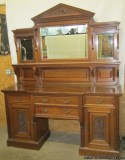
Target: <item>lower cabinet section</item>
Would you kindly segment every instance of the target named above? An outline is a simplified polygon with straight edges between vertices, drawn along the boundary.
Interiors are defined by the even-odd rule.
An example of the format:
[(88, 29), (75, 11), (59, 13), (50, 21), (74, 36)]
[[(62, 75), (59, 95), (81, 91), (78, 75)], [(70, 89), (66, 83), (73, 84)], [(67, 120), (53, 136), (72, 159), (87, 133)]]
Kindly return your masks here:
[(6, 107), (8, 130), (8, 138), (7, 143), (9, 146), (13, 146), (25, 148), (35, 149), (39, 149), (47, 139), (50, 134), (48, 122), (48, 118), (65, 119), (79, 119), (81, 127), (81, 146), (79, 151), (81, 155), (102, 158), (103, 157), (107, 158), (114, 157), (119, 157), (119, 125), (118, 121), (119, 109), (119, 97), (115, 95), (105, 95), (101, 96), (96, 94), (87, 94), (74, 96), (58, 95), (59, 96), (50, 95), (42, 96), (22, 94), (14, 94), (8, 93), (10, 94), (5, 95), (6, 99)]
[[(28, 100), (30, 101), (25, 101), (24, 99), (25, 99), (23, 95), (23, 100), (22, 102), (22, 95), (15, 95), (15, 99), (12, 95), (7, 97), (9, 100), (7, 107), (8, 108), (7, 112), (8, 128), (8, 133), (9, 137), (7, 141), (7, 144), (10, 146), (14, 146), (24, 148), (39, 149), (41, 146), (46, 140), (49, 137), (50, 133), (48, 125), (48, 119), (42, 118), (35, 118), (34, 115), (33, 109), (31, 104), (31, 99)], [(14, 98), (11, 102), (12, 97)], [(17, 102), (17, 98), (18, 96), (18, 100)], [(15, 100), (16, 98), (16, 102)]]
[[(114, 157), (119, 157), (119, 149), (118, 151), (119, 146), (118, 143), (119, 145), (118, 131), (119, 133), (118, 123), (117, 118), (118, 120), (118, 106), (115, 106), (114, 104), (118, 105), (117, 104), (117, 99), (116, 99), (112, 97), (98, 97), (92, 96), (94, 97), (90, 97), (90, 101), (86, 101), (88, 100), (88, 96), (87, 99), (85, 96), (85, 102), (88, 102), (88, 104), (86, 103), (83, 107), (83, 113), (82, 117), (83, 119), (83, 123), (81, 123), (81, 141), (80, 154), (94, 156), (100, 156), (101, 159), (102, 155), (104, 157), (109, 156), (109, 158)], [(91, 104), (94, 99), (96, 103)], [(109, 100), (110, 98), (110, 101), (106, 101), (106, 99)]]

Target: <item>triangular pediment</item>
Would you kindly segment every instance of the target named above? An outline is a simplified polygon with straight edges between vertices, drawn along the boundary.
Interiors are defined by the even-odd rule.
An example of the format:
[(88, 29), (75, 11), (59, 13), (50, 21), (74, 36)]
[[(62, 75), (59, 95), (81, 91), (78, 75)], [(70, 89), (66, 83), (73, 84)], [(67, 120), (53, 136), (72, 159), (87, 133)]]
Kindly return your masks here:
[(53, 18), (64, 17), (77, 16), (81, 16), (91, 18), (94, 16), (94, 13), (89, 11), (78, 8), (64, 4), (61, 3), (53, 7), (48, 10), (47, 10), (44, 12), (32, 18), (33, 21), (38, 22), (41, 20), (47, 18), (45, 19), (50, 18), (48, 19)]

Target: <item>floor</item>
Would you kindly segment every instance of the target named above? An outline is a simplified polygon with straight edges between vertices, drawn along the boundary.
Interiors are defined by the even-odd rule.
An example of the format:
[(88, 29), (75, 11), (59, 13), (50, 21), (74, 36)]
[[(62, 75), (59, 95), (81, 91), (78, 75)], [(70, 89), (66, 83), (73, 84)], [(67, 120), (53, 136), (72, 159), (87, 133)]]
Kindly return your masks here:
[[(3, 129), (0, 129), (0, 160), (80, 160), (89, 159), (92, 157), (87, 157), (79, 156), (79, 149), (80, 137), (78, 133), (58, 133), (52, 132), (50, 137), (49, 138), (40, 150), (34, 150), (24, 149), (12, 147), (8, 147), (6, 144), (7, 136), (7, 132), (5, 128), (1, 128)], [(121, 153), (121, 159), (125, 160), (125, 151), (124, 149)]]

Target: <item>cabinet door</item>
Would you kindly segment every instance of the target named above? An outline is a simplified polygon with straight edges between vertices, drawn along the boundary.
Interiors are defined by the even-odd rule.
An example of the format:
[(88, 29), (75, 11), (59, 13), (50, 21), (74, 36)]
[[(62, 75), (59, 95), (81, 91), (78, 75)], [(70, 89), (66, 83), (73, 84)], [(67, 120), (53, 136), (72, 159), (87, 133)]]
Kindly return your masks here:
[(100, 23), (94, 24), (92, 29), (93, 31), (93, 44), (95, 60), (98, 61), (111, 61), (118, 60), (118, 56), (119, 42), (119, 34), (118, 32), (119, 22), (113, 22), (111, 23)]
[(107, 106), (109, 107), (100, 106), (102, 107), (91, 106), (93, 107), (89, 106), (91, 107), (84, 107), (83, 113), (84, 117), (84, 145), (87, 147), (99, 149), (114, 149), (116, 137), (115, 139), (115, 119), (114, 121), (115, 115), (115, 111), (114, 107), (110, 106), (112, 107)]
[(11, 119), (10, 121), (11, 127), (12, 137), (16, 139), (32, 139), (31, 126), (31, 120), (30, 109), (30, 105), (28, 104), (18, 104), (14, 103), (16, 104), (10, 104)]
[(18, 29), (13, 31), (14, 35), (15, 41), (17, 52), (17, 57), (18, 63), (22, 63), (27, 62), (25, 63), (31, 62), (29, 63), (37, 61), (36, 52), (37, 52), (36, 49), (36, 44), (35, 35), (36, 33), (34, 29)]

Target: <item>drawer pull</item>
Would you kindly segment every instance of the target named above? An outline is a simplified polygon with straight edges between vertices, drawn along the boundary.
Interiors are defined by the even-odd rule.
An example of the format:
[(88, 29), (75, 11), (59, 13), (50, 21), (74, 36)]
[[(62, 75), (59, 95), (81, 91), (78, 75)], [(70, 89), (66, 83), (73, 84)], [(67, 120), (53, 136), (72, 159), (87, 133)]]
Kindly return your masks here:
[(48, 101), (48, 99), (44, 98), (42, 99), (42, 103), (47, 103)]
[(48, 111), (48, 110), (49, 109), (45, 108), (41, 110), (45, 113), (49, 112)]
[(99, 99), (95, 102), (98, 104), (99, 104), (103, 103), (103, 99)]
[(65, 114), (68, 114), (72, 111), (69, 109), (63, 109), (63, 110)]
[(31, 125), (32, 123), (32, 125), (36, 125), (37, 124), (36, 117), (32, 117)]
[(69, 104), (71, 102), (70, 99), (66, 99), (68, 100), (64, 100), (64, 104)]

